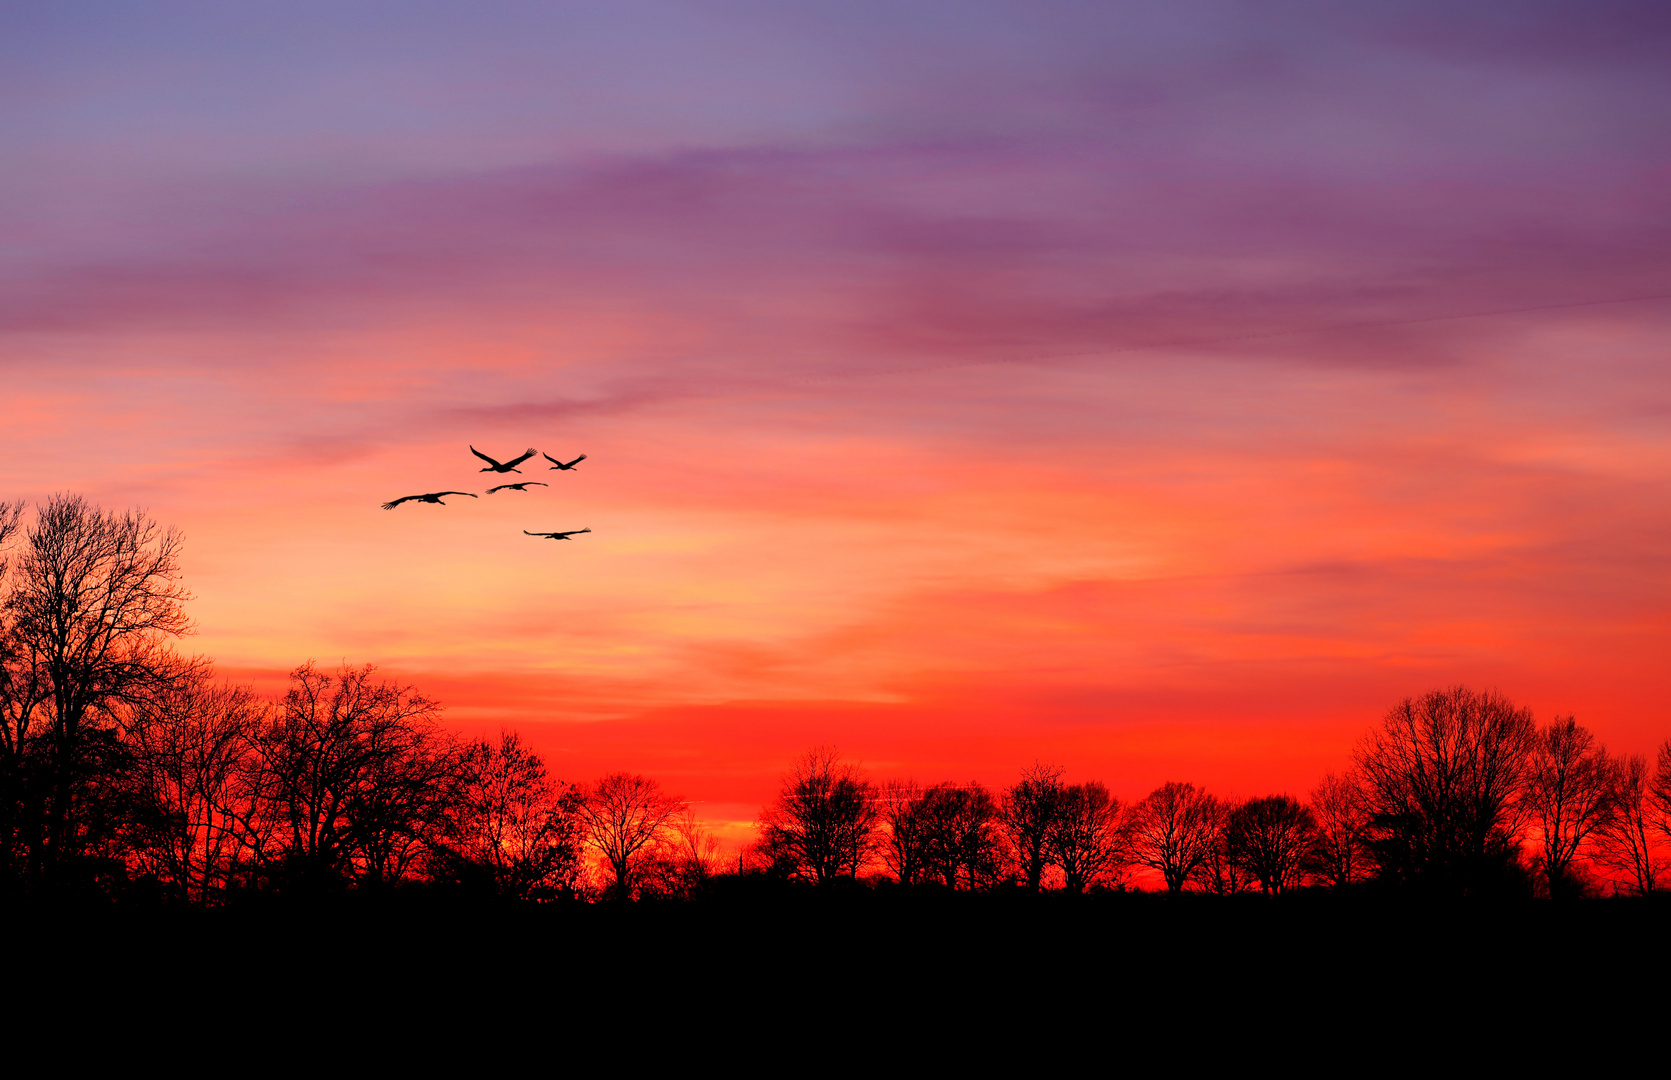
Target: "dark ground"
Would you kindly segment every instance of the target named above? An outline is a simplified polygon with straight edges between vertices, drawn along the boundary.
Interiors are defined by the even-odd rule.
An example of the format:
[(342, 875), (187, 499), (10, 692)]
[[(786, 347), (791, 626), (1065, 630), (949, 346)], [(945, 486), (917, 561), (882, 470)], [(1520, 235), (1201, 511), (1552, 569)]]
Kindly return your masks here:
[(286, 1047), (331, 1030), (374, 1044), (398, 1031), (401, 1054), (428, 1038), (439, 1052), (478, 1031), (495, 1048), (517, 1040), (557, 1040), (585, 1059), (606, 1044), (638, 1056), (746, 1050), (749, 1060), (798, 1060), (817, 1071), (844, 1061), (1068, 1064), (1088, 1053), (1127, 1061), (1244, 1061), (1364, 1068), (1417, 1060), (1443, 1046), (1451, 1064), (1504, 1065), (1503, 1053), (1545, 1064), (1606, 1058), (1605, 1047), (1659, 1042), (1671, 956), (1671, 905), (1623, 900), (1439, 905), (1399, 896), (1305, 893), (1279, 899), (1119, 894), (1081, 897), (854, 890), (737, 891), (692, 904), (500, 906), (427, 892), (303, 904), (270, 902), (206, 911), (70, 906), (12, 911), (8, 983), (27, 992), (15, 1022), (70, 1000), (97, 1015), (114, 1009), (129, 1030), (167, 1030), (172, 1016), (216, 1029), (227, 1021)]

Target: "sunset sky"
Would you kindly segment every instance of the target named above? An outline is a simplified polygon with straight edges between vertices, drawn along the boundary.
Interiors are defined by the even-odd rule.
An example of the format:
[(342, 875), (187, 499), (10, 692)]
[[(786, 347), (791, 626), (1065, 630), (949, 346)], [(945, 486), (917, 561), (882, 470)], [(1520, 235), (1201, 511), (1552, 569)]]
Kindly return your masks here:
[[(1172, 778), (1230, 795), (1307, 792), (1396, 699), (1455, 682), (1499, 690), (1547, 718), (1573, 713), (1615, 750), (1649, 751), (1671, 727), (1671, 5), (1637, 4), (1038, 3), (801, 4), (287, 3), (9, 5), (0, 10), (0, 499), (73, 492), (180, 527), (198, 651), (226, 677), (275, 691), (301, 661), (368, 663), (446, 704), (446, 723), (469, 733), (516, 727), (570, 780), (621, 768), (653, 775), (738, 839), (794, 755), (828, 743), (879, 777), (1007, 783), (1037, 758), (1133, 798)], [(491, 486), (466, 444), (503, 459), (530, 447), (586, 461), (572, 473), (523, 468), (550, 488), (379, 509), (397, 495)], [(561, 544), (520, 530), (593, 529)]]

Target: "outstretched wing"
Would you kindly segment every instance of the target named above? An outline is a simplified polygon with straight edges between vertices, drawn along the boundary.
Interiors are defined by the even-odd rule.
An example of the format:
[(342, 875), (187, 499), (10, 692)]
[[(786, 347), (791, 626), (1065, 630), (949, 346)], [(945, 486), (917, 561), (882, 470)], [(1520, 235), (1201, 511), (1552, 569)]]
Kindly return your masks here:
[(432, 493), (437, 497), (452, 495), (459, 495), (471, 497), (479, 497), (475, 495), (476, 494), (457, 491), (448, 491), (446, 492)]
[(471, 452), (480, 459), (485, 461), (495, 468), (501, 467), (499, 462), (475, 449), (472, 444), (470, 447)]
[(508, 488), (514, 488), (519, 485), (514, 484), (506, 484), (492, 487), (487, 490), (488, 495)]
[(527, 530), (523, 530), (526, 535), (541, 537), (550, 537), (554, 535), (553, 533), (531, 532)]
[(581, 461), (586, 459), (587, 455), (582, 453), (579, 457), (568, 463), (567, 468), (572, 468)]
[(574, 530), (563, 532), (559, 534), (554, 534), (566, 538), (583, 533), (588, 533), (591, 531), (588, 527), (583, 529)]
[(513, 468), (536, 454), (537, 451), (533, 448), (529, 448), (520, 456), (506, 463), (505, 468)]
[(407, 496), (382, 504), (382, 508), (386, 510), (390, 510), (403, 503), (415, 499), (420, 498), (420, 496)]

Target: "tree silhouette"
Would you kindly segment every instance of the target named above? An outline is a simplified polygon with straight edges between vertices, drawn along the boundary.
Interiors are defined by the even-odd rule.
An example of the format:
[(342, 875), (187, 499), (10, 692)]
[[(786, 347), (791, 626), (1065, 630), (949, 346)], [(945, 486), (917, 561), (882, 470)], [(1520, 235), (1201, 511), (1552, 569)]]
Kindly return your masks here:
[(1040, 891), (1043, 876), (1052, 860), (1053, 833), (1057, 830), (1064, 790), (1061, 782), (1062, 768), (1037, 763), (1023, 772), (1021, 780), (1005, 791), (1000, 809), (1000, 821), (1016, 857), (1027, 889), (1035, 893)]
[(698, 819), (693, 808), (687, 805), (672, 820), (672, 845), (682, 887), (680, 895), (687, 899), (699, 895), (720, 869), (720, 839), (713, 831)]
[(884, 862), (901, 885), (918, 885), (926, 874), (926, 823), (921, 812), (922, 803), (921, 794), (915, 782), (895, 780), (883, 785), (879, 798), (881, 823), (884, 829), (881, 851)]
[(1063, 870), (1065, 890), (1076, 895), (1112, 877), (1126, 863), (1128, 840), (1121, 805), (1099, 781), (1060, 787), (1053, 795), (1046, 795), (1053, 807), (1047, 841), (1048, 857)]
[(615, 900), (624, 901), (632, 898), (640, 856), (663, 839), (669, 824), (681, 805), (680, 801), (664, 793), (655, 781), (640, 775), (616, 773), (604, 777), (585, 791), (580, 807), (587, 842), (603, 859), (610, 872), (609, 893)]
[(1533, 824), (1538, 828), (1541, 849), (1539, 863), (1548, 896), (1556, 898), (1577, 893), (1581, 887), (1572, 865), (1580, 849), (1605, 824), (1611, 812), (1613, 768), (1605, 749), (1597, 745), (1592, 734), (1569, 717), (1556, 719), (1538, 734), (1533, 748), (1531, 776), (1526, 795)]
[(273, 821), (262, 811), (260, 735), (270, 722), (271, 704), (257, 699), (247, 688), (211, 684), (206, 677), (183, 680), (146, 700), (132, 715), (127, 734), (132, 759), (128, 777), (138, 801), (134, 818), (134, 857), (140, 871), (155, 876), (176, 898), (195, 904), (215, 903), (234, 887), (252, 885), (270, 845)]
[(1658, 890), (1664, 868), (1656, 848), (1654, 833), (1659, 822), (1650, 792), (1652, 781), (1643, 755), (1631, 754), (1613, 760), (1610, 771), (1609, 813), (1597, 830), (1598, 860), (1622, 876), (1623, 890), (1645, 896)]
[(1132, 852), (1137, 862), (1162, 874), (1169, 893), (1177, 894), (1211, 856), (1218, 839), (1220, 805), (1214, 797), (1189, 783), (1167, 782), (1141, 801), (1134, 810), (1132, 826)]
[(1203, 890), (1221, 896), (1233, 895), (1251, 891), (1256, 885), (1256, 878), (1237, 849), (1228, 827), (1235, 804), (1214, 797), (1211, 814), (1214, 824), (1214, 838), (1202, 863), (1191, 877)]
[[(109, 830), (122, 815), (110, 813), (110, 800), (120, 789), (109, 781), (120, 772), (122, 711), (198, 670), (169, 651), (171, 641), (190, 631), (182, 605), (189, 596), (179, 584), (180, 535), (137, 513), (107, 513), (76, 495), (55, 495), (41, 509), (9, 574), (4, 604), (7, 784), (13, 788), (6, 850), (9, 858), (27, 857), (26, 875), (37, 884), (56, 885), (72, 863), (110, 839)], [(0, 519), (5, 534), (15, 529), (17, 509), (13, 505)]]
[(1511, 887), (1518, 853), (1517, 836), (1527, 808), (1522, 797), (1531, 778), (1531, 754), (1538, 736), (1530, 713), (1495, 694), (1457, 687), (1398, 702), (1359, 747), (1355, 758), (1364, 782), (1371, 845), (1381, 874), (1392, 880), (1454, 895)]
[(547, 899), (576, 892), (581, 865), (581, 794), (574, 786), (552, 778), (540, 757), (523, 745), (517, 733), (502, 733), (497, 742), (477, 741), (466, 750), (450, 844), (443, 851), (458, 860), (449, 872), (454, 876), (474, 870), (486, 877), (496, 894), (518, 900)]
[(949, 889), (990, 887), (1000, 876), (1001, 855), (996, 802), (983, 786), (972, 783), (966, 786), (944, 783), (924, 791), (915, 811), (921, 824), (924, 869), (927, 875), (937, 878)]
[(640, 897), (652, 895), (664, 898), (691, 900), (703, 895), (711, 880), (720, 870), (718, 837), (698, 819), (693, 808), (686, 805), (674, 815), (659, 842), (646, 855), (641, 865), (638, 882)]
[(1317, 825), (1313, 855), (1314, 873), (1337, 890), (1367, 878), (1371, 865), (1370, 856), (1366, 846), (1368, 817), (1362, 789), (1355, 775), (1340, 776), (1330, 772), (1310, 795), (1310, 807)]
[(1281, 894), (1301, 884), (1307, 861), (1315, 846), (1317, 831), (1315, 818), (1309, 809), (1291, 796), (1281, 795), (1251, 799), (1232, 808), (1225, 821), (1224, 844), (1230, 858), (1255, 878), (1265, 894)]
[(373, 680), (374, 667), (344, 667), (333, 677), (317, 670), (311, 662), (296, 669), (275, 721), (262, 737), (264, 794), (281, 823), (276, 834), (283, 875), (292, 885), (312, 890), (335, 888), (353, 881), (377, 886), (400, 881), (443, 833), (460, 776), (460, 750), (442, 735), (435, 723), (436, 705), (406, 687)]
[(1656, 828), (1666, 840), (1671, 840), (1671, 738), (1660, 745), (1657, 752), (1655, 772), (1649, 787), (1649, 800), (1653, 808)]
[(795, 763), (784, 781), (777, 800), (762, 816), (762, 841), (767, 850), (778, 853), (796, 875), (823, 886), (841, 878), (854, 878), (872, 851), (879, 815), (876, 790), (854, 765), (841, 762), (833, 749), (821, 748), (810, 751)]

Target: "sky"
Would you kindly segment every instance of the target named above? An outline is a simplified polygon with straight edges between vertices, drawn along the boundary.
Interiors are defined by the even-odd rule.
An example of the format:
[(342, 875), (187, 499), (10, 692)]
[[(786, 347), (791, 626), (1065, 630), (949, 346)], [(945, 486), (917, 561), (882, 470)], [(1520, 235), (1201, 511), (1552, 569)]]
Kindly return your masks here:
[[(1546, 719), (1573, 714), (1616, 750), (1646, 753), (1671, 734), (1671, 65), (1671, 8), (1655, 3), (610, 3), (76, 3), (0, 6), (0, 498), (73, 492), (180, 528), (195, 634), (182, 643), (228, 678), (274, 692), (301, 662), (367, 664), (443, 703), (448, 726), (469, 734), (518, 729), (569, 780), (625, 769), (655, 777), (736, 841), (804, 750), (829, 745), (876, 777), (1007, 784), (1038, 760), (1132, 798), (1175, 778), (1230, 796), (1309, 791), (1398, 699), (1456, 683), (1498, 690)], [(548, 487), (492, 494), (469, 445), (503, 459), (529, 448), (587, 460), (570, 473), (522, 466)], [(380, 510), (393, 497), (450, 488), (481, 496)], [(591, 528), (563, 543), (523, 532)]]

